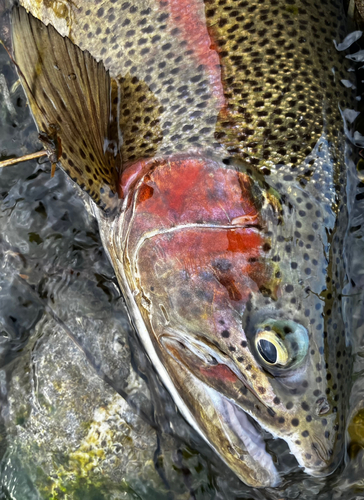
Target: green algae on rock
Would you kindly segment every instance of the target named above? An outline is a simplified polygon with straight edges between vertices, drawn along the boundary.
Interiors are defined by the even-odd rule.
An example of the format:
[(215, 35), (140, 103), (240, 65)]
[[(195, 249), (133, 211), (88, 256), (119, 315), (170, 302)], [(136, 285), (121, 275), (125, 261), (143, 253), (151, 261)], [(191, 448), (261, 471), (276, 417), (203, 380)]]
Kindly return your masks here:
[[(164, 498), (167, 491), (155, 469), (153, 460), (156, 444), (156, 432), (134, 412), (126, 401), (102, 380), (98, 377), (81, 352), (54, 321), (45, 317), (38, 325), (33, 342), (28, 343), (27, 354), (21, 357), (13, 368), (8, 398), (9, 409), (6, 424), (8, 434), (13, 436), (13, 443), (7, 453), (7, 461), (14, 455), (23, 465), (43, 498), (79, 498), (81, 491), (98, 491), (102, 498), (146, 498)], [(136, 390), (144, 383), (131, 373), (126, 381)], [(104, 320), (103, 325), (110, 332), (116, 333), (116, 326)], [(125, 346), (123, 357), (125, 363), (127, 350)]]

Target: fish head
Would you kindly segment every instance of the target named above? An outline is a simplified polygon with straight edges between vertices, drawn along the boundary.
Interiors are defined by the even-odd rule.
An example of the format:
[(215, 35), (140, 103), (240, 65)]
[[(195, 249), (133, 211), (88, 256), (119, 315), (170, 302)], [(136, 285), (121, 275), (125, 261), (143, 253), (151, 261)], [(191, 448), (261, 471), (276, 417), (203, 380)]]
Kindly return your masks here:
[[(302, 247), (289, 236), (297, 227), (298, 211), (242, 163), (233, 162), (228, 166), (214, 159), (179, 157), (150, 162), (135, 169), (140, 174), (126, 198), (120, 242), (123, 252), (120, 259), (135, 302), (157, 353), (195, 422), (219, 454), (246, 483), (256, 486), (278, 485), (279, 477), (271, 457), (265, 450), (260, 434), (261, 428), (286, 441), (299, 464), (311, 475), (323, 476), (332, 472), (341, 460), (343, 445), (342, 399), (338, 391), (343, 382), (337, 356), (345, 356), (341, 334), (331, 344), (326, 337), (333, 327), (329, 309), (333, 300), (324, 287), (328, 263), (323, 234), (318, 231), (312, 242), (311, 231), (301, 226), (301, 240), (311, 242), (319, 270), (310, 281), (310, 288), (304, 278), (307, 274), (306, 246)], [(131, 179), (127, 170), (124, 179)], [(335, 322), (335, 329), (344, 328)]]

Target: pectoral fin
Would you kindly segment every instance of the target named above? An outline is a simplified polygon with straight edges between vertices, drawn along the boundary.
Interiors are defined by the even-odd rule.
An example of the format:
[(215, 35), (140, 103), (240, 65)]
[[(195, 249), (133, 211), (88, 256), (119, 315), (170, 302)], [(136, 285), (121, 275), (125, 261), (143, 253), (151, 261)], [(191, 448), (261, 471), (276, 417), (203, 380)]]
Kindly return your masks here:
[(12, 14), (12, 32), (14, 57), (29, 103), (40, 133), (40, 139), (43, 143), (52, 162), (59, 161), (63, 169), (81, 188), (87, 192), (100, 207), (108, 211), (114, 208), (118, 202), (117, 189), (118, 168), (116, 143), (110, 135), (111, 126), (110, 99), (110, 78), (101, 62), (97, 63), (88, 52), (84, 52), (67, 38), (63, 37), (51, 26), (46, 26), (21, 7), (16, 7)]

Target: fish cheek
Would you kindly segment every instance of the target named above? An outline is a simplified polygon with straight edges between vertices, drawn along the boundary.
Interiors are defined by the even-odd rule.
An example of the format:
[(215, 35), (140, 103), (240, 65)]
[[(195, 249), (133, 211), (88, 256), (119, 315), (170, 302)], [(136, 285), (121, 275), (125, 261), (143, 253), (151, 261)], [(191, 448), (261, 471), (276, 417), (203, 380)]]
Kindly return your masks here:
[[(161, 233), (146, 241), (138, 253), (138, 265), (145, 291), (150, 295), (155, 309), (159, 308), (159, 300), (168, 310), (168, 315), (185, 330), (190, 330), (213, 341), (226, 340), (226, 331), (231, 322), (238, 323), (234, 328), (240, 330), (240, 338), (236, 338), (235, 342), (241, 342), (243, 333), (239, 325), (242, 312), (252, 292), (258, 292), (260, 283), (254, 282), (255, 275), (261, 275), (265, 265), (260, 259), (259, 248), (262, 238), (250, 229), (240, 230), (246, 241), (252, 240), (255, 245), (244, 252), (232, 252), (228, 249), (230, 244), (229, 237), (233, 231), (217, 228), (211, 229), (201, 228), (184, 228), (166, 233)], [(249, 262), (250, 254), (254, 254), (254, 264)]]
[[(159, 344), (159, 352), (172, 378), (182, 387), (184, 383), (181, 373), (193, 375), (210, 387), (238, 402), (245, 409), (257, 414), (259, 421), (282, 437), (292, 437), (294, 450), (302, 456), (306, 453), (313, 457), (304, 459), (309, 467), (320, 472), (330, 458), (328, 453), (335, 449), (332, 443), (335, 415), (327, 415), (327, 436), (323, 449), (314, 454), (311, 449), (320, 439), (325, 415), (317, 415), (319, 397), (325, 398), (322, 392), (317, 396), (311, 380), (304, 380), (304, 371), (299, 369), (291, 371), (292, 379), (275, 380), (274, 376), (261, 370), (250, 341), (246, 338), (241, 319), (243, 314), (255, 296), (262, 296), (261, 286), (270, 286), (271, 270), (262, 256), (261, 247), (264, 243), (263, 237), (256, 247), (252, 246), (244, 252), (232, 252), (227, 230), (222, 228), (211, 229), (202, 227), (177, 227), (146, 239), (139, 250), (137, 260), (139, 279), (147, 304), (145, 308), (155, 342)], [(304, 361), (312, 368), (312, 361), (310, 352)], [(251, 389), (263, 403), (260, 406)], [(251, 230), (244, 229), (247, 240)], [(298, 385), (302, 385), (302, 392), (297, 392)], [(321, 406), (325, 410), (325, 402), (322, 398)], [(260, 281), (251, 278), (261, 275)], [(248, 261), (254, 254), (254, 262)], [(248, 311), (253, 319), (254, 311)], [(308, 385), (299, 384), (300, 379)]]

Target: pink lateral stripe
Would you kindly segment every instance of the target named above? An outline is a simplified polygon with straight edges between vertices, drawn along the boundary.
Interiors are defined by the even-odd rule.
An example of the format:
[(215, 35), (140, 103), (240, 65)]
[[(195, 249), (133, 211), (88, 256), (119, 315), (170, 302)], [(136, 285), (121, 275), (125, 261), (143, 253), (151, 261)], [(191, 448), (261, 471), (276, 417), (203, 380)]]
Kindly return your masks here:
[(225, 99), (222, 85), (220, 59), (218, 54), (215, 48), (215, 44), (210, 35), (207, 28), (204, 13), (204, 2), (200, 0), (164, 0), (159, 2), (164, 6), (168, 4), (173, 24), (181, 30), (181, 34), (177, 35), (187, 42), (188, 49), (192, 50), (197, 58), (198, 64), (204, 66), (209, 78), (212, 93), (217, 100), (219, 107), (225, 107)]

